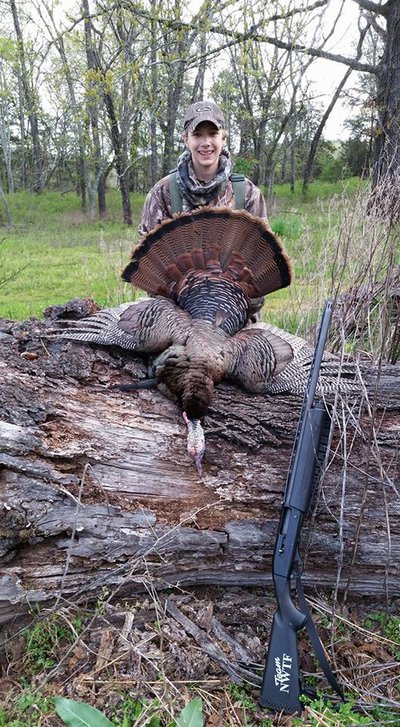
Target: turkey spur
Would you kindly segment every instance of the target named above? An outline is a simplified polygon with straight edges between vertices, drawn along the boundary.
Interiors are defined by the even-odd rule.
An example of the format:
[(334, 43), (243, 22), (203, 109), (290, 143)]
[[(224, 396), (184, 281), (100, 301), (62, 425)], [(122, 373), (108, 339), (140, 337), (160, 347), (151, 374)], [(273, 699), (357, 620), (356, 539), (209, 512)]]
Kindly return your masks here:
[(258, 298), (290, 284), (292, 275), (290, 262), (280, 242), (264, 221), (243, 211), (207, 207), (166, 220), (141, 239), (123, 273), (123, 278), (152, 297), (104, 310), (77, 323), (73, 328), (63, 332), (63, 337), (105, 345), (116, 345), (143, 354), (153, 354), (153, 375), (156, 381), (176, 397), (188, 428), (188, 449), (200, 472), (205, 446), (201, 421), (206, 414), (212, 400), (214, 387), (224, 378), (233, 380), (250, 392), (268, 391), (268, 382), (279, 386), (279, 378), (294, 358), (295, 338), (271, 326), (249, 325), (254, 302)]

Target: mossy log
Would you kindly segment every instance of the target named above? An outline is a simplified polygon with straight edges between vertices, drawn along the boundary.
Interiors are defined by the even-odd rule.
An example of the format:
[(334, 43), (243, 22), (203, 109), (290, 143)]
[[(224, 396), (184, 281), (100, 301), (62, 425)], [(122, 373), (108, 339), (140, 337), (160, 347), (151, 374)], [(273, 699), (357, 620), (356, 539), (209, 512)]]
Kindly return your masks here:
[[(49, 339), (43, 336), (52, 317), (81, 315), (88, 310), (82, 302), (49, 313), (48, 321), (0, 321), (0, 535), (0, 623), (5, 623), (34, 603), (75, 602), (81, 597), (94, 599), (117, 590), (120, 594), (144, 589), (205, 584), (271, 587), (271, 562), (285, 482), (301, 405), (298, 397), (249, 395), (229, 384), (219, 386), (205, 427), (207, 446), (202, 477), (198, 475), (186, 451), (186, 429), (177, 406), (157, 391), (118, 392), (109, 387), (146, 377), (146, 363), (127, 351)], [(399, 365), (375, 367), (365, 363), (361, 395), (336, 406), (334, 433), (327, 465), (310, 519), (305, 524), (302, 541), (305, 586), (384, 599), (400, 594), (400, 505), (399, 496), (400, 406)]]

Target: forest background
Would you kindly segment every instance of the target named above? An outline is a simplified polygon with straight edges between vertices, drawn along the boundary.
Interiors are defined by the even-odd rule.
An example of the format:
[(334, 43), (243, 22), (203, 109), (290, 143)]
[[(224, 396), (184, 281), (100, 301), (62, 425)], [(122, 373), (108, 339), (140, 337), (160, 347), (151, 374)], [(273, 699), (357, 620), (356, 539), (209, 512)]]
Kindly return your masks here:
[[(364, 0), (319, 1), (279, 0), (265, 4), (256, 0), (193, 3), (177, 0), (70, 2), (61, 4), (52, 0), (2, 0), (2, 31), (0, 37), (0, 190), (2, 198), (1, 223), (12, 225), (9, 196), (21, 190), (37, 193), (47, 190), (76, 191), (90, 220), (107, 214), (107, 187), (119, 187), (123, 221), (132, 225), (131, 193), (145, 193), (156, 180), (173, 168), (181, 148), (182, 113), (190, 102), (210, 95), (224, 110), (236, 171), (243, 171), (272, 197), (274, 183), (289, 182), (293, 189), (296, 179), (302, 179), (305, 188), (315, 178), (332, 181), (348, 176), (367, 174), (371, 166), (379, 116), (377, 70), (384, 46), (379, 20), (381, 6)], [(347, 140), (340, 143), (324, 138), (324, 129), (339, 100), (345, 99), (353, 110), (347, 125)], [(351, 43), (343, 21), (352, 17)], [(336, 81), (328, 84), (333, 68)], [(354, 12), (358, 5), (360, 16), (357, 22)], [(377, 11), (362, 9), (374, 5)]]

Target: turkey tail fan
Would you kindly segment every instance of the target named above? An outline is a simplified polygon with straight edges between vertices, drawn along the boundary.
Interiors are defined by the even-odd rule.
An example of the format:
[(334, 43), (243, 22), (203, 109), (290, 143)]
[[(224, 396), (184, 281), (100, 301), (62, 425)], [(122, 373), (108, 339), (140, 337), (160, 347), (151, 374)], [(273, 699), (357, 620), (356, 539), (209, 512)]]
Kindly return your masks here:
[(265, 221), (246, 212), (232, 209), (204, 207), (195, 211), (184, 213), (163, 222), (143, 237), (133, 252), (131, 260), (123, 272), (122, 278), (152, 295), (161, 295), (173, 298), (177, 287), (190, 272), (200, 270), (232, 280), (241, 285), (250, 298), (261, 296), (289, 285), (292, 278), (291, 265), (281, 243)]

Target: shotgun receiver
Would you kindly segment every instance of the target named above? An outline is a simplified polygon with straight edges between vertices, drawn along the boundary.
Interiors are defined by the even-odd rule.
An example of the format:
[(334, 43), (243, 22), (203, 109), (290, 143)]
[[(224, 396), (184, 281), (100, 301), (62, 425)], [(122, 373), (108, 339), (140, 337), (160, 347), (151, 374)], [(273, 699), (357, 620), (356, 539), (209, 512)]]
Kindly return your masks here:
[[(307, 606), (300, 581), (301, 564), (298, 549), (303, 520), (309, 509), (311, 499), (321, 473), (330, 437), (331, 417), (322, 401), (315, 401), (317, 383), (331, 318), (333, 303), (329, 299), (325, 305), (297, 431), (286, 484), (285, 494), (273, 556), (273, 579), (278, 608), (273, 619), (260, 698), (261, 706), (284, 712), (301, 714), (302, 708), (300, 697), (305, 692), (299, 667), (297, 633), (302, 627), (307, 627), (313, 647), (329, 682), (344, 700), (343, 694), (330, 668)], [(300, 608), (294, 604), (291, 594), (291, 577), (296, 575), (296, 587)]]

